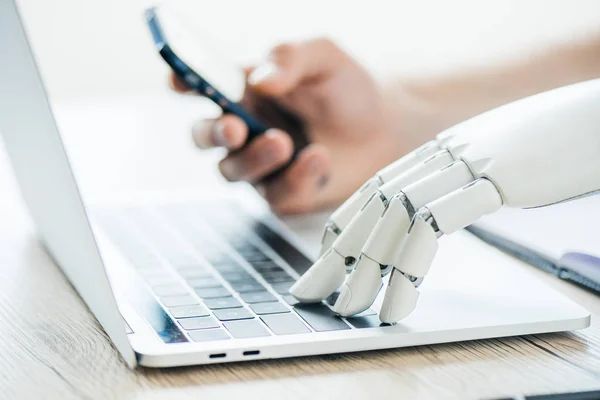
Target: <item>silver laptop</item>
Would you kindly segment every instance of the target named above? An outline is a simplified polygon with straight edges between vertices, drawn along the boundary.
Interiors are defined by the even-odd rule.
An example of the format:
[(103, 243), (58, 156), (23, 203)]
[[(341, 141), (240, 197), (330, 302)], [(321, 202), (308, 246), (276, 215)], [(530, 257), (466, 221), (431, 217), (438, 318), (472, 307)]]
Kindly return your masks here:
[[(165, 367), (367, 350), (503, 336), (581, 329), (589, 324), (589, 312), (541, 284), (510, 259), (461, 232), (443, 243), (431, 278), (424, 284), (418, 311), (400, 324), (382, 327), (376, 315), (377, 306), (353, 318), (338, 318), (328, 306), (333, 299), (315, 305), (299, 305), (286, 291), (312, 263), (306, 252), (250, 189), (232, 189), (232, 193), (219, 198), (119, 204), (98, 208), (84, 207), (25, 34), (13, 0), (0, 0), (0, 129), (26, 204), (36, 222), (41, 239), (130, 366)], [(483, 272), (481, 260), (486, 260)]]

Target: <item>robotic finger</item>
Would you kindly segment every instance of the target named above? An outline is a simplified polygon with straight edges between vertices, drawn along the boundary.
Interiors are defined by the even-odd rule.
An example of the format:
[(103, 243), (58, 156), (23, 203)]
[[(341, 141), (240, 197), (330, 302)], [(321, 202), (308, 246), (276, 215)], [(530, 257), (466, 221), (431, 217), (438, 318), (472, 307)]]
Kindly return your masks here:
[(290, 293), (299, 300), (303, 302), (315, 302), (325, 299), (343, 284), (348, 268), (354, 265), (362, 246), (376, 223), (384, 208), (384, 204), (373, 194), (369, 200), (352, 220), (347, 227), (333, 243), (331, 248), (320, 257), (316, 262), (290, 289)]
[[(448, 152), (444, 152), (450, 159), (443, 162), (435, 155), (440, 152), (438, 141), (431, 141), (381, 170), (374, 177), (369, 180), (331, 215), (325, 226), (322, 237), (321, 255), (328, 251), (335, 240), (339, 235), (346, 228), (353, 218), (363, 206), (379, 188), (403, 176), (404, 181), (411, 180), (407, 183), (417, 180), (431, 172), (447, 164), (453, 160)], [(433, 157), (435, 162), (431, 162)], [(391, 184), (397, 186), (397, 184)]]
[[(444, 234), (450, 234), (476, 221), (484, 215), (497, 211), (502, 205), (502, 199), (495, 185), (486, 179), (481, 178), (462, 187), (428, 204), (417, 212), (413, 218), (411, 225), (394, 262), (394, 269), (386, 290), (380, 314), (381, 321), (387, 323), (394, 323), (408, 316), (415, 308), (418, 295), (414, 283), (427, 274), (437, 251), (437, 240)], [(413, 283), (413, 287), (408, 289), (407, 281)]]
[[(408, 231), (415, 211), (430, 202), (475, 180), (465, 162), (457, 161), (402, 189), (392, 200), (381, 215), (363, 247), (355, 269), (351, 273), (349, 278), (343, 287), (334, 308), (337, 313), (343, 316), (350, 316), (366, 310), (375, 300), (381, 285), (381, 278), (391, 271), (389, 266), (393, 265), (399, 251), (403, 251), (401, 246)], [(379, 286), (372, 282), (374, 275), (374, 269), (379, 271)]]
[[(398, 187), (408, 186), (423, 176), (452, 162), (452, 158), (448, 151), (439, 151), (424, 162), (415, 166), (381, 187), (381, 189), (372, 195), (332, 243), (330, 247), (301, 279), (289, 290), (298, 300), (306, 302), (315, 302), (326, 298), (344, 282), (346, 271), (351, 271), (359, 257), (362, 249), (376, 224)], [(441, 178), (454, 175), (456, 168), (450, 168)], [(472, 180), (467, 168), (463, 167), (467, 175)], [(447, 185), (442, 184), (438, 186), (442, 191)], [(436, 193), (435, 189), (428, 192)]]

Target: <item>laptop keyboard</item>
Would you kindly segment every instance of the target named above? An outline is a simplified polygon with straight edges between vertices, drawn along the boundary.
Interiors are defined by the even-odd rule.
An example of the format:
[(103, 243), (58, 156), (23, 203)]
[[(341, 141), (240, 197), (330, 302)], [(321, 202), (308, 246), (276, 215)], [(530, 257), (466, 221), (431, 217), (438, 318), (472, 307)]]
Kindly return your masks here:
[(373, 311), (369, 310), (356, 317), (346, 319), (336, 316), (325, 302), (307, 305), (299, 303), (287, 292), (298, 277), (310, 267), (311, 262), (286, 240), (265, 224), (244, 214), (233, 205), (228, 206), (212, 204), (178, 205), (150, 208), (133, 208), (104, 210), (96, 216), (97, 221), (140, 275), (170, 318), (185, 335), (158, 333), (167, 343), (171, 337), (183, 337), (196, 342), (260, 337), (368, 328), (381, 325)]

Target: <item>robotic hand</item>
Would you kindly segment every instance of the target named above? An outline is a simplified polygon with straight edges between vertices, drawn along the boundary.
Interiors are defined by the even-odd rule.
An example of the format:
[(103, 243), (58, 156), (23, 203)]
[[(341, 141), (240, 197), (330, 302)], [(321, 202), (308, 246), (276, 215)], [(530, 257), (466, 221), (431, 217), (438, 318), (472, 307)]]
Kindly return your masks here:
[(600, 79), (545, 92), (492, 110), (444, 131), (437, 138), (380, 171), (331, 215), (323, 234), (321, 257), (289, 291), (301, 302), (322, 301), (342, 286), (333, 310), (340, 315), (349, 316), (362, 312), (371, 306), (382, 286), (382, 277), (391, 272), (380, 313), (381, 322), (393, 323), (405, 318), (415, 309), (419, 293), (417, 287), (428, 272), (438, 247), (437, 241), (443, 234), (450, 234), (476, 221), (484, 215), (495, 212), (503, 205), (522, 208), (541, 207), (588, 194), (600, 189)]

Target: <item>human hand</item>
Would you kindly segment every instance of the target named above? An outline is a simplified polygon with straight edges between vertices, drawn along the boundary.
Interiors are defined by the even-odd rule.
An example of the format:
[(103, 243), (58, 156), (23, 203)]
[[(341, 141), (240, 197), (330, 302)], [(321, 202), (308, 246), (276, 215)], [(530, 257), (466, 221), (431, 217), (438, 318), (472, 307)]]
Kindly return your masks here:
[[(356, 61), (329, 40), (317, 39), (312, 41), (276, 46), (263, 64), (248, 69), (248, 86), (242, 104), (268, 124), (276, 126), (272, 115), (267, 115), (260, 106), (267, 99), (272, 99), (298, 116), (303, 120), (310, 144), (299, 152), (291, 165), (273, 179), (262, 179), (290, 162), (294, 149), (293, 141), (289, 133), (279, 129), (271, 129), (244, 147), (247, 136), (247, 128), (241, 119), (233, 115), (224, 115), (217, 119), (200, 121), (192, 128), (194, 141), (200, 148), (225, 147), (230, 152), (219, 164), (221, 174), (230, 181), (247, 181), (255, 184), (276, 212), (286, 214), (312, 211), (338, 204), (346, 198), (363, 182), (380, 168), (402, 155), (401, 137), (396, 126), (398, 119), (384, 99), (382, 92), (373, 79)], [(189, 89), (173, 75), (170, 82), (175, 90), (185, 92)]]

